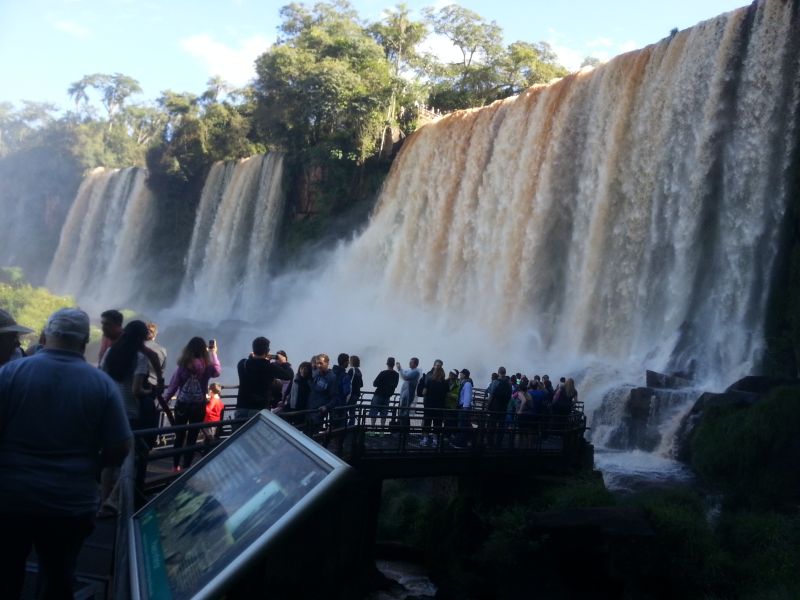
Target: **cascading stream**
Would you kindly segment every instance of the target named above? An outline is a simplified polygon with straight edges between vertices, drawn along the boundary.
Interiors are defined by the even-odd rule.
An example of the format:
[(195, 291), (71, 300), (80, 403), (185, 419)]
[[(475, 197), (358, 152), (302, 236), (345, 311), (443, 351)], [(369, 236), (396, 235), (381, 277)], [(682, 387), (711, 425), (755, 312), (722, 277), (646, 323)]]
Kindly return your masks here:
[(60, 240), (46, 279), (46, 285), (56, 292), (74, 295), (85, 304), (102, 308), (133, 301), (141, 292), (150, 270), (149, 234), (153, 228), (156, 217), (154, 198), (146, 184), (146, 171), (136, 168), (110, 170), (98, 168), (90, 172), (84, 179), (62, 229)]
[(275, 242), (277, 227), (283, 215), (284, 198), (282, 188), (283, 154), (272, 153), (235, 162), (215, 163), (208, 176), (202, 193), (186, 263), (186, 271), (176, 307), (195, 318), (210, 321), (217, 321), (229, 318), (256, 319), (268, 286), (268, 272), (269, 258)]

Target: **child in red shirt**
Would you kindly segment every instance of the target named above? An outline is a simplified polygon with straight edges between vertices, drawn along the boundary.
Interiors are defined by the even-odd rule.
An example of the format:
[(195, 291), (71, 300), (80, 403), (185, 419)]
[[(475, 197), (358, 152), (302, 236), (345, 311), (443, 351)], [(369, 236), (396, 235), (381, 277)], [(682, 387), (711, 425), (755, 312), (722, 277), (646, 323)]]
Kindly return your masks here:
[[(220, 420), (224, 409), (224, 405), (220, 397), (221, 387), (218, 383), (211, 383), (209, 387), (208, 399), (206, 404), (206, 408), (204, 422), (215, 422)], [(210, 444), (216, 439), (216, 435), (217, 427), (210, 427), (203, 430), (205, 443)]]

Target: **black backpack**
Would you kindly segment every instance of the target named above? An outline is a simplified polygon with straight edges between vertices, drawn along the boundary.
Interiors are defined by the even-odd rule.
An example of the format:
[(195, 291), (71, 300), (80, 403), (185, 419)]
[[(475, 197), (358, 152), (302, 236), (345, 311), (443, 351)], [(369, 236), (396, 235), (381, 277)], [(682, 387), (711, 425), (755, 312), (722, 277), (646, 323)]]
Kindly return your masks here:
[(424, 394), (424, 392), (427, 374), (423, 374), (420, 378), (416, 387), (416, 395), (421, 398)]

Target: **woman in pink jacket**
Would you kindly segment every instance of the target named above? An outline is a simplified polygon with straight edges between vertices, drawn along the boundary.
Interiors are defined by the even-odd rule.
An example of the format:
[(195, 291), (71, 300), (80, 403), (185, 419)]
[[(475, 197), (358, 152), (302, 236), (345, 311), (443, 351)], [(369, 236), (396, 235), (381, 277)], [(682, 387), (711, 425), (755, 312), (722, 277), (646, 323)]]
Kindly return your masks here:
[[(208, 346), (203, 338), (193, 337), (183, 350), (177, 362), (178, 367), (164, 393), (164, 399), (168, 401), (177, 394), (174, 415), (175, 426), (204, 422), (209, 379), (219, 377), (221, 373), (216, 344), (210, 342)], [(176, 432), (174, 446), (176, 450), (185, 446), (195, 446), (200, 429), (193, 429), (188, 431)], [(177, 453), (173, 456), (173, 471), (178, 472), (189, 467), (193, 458), (193, 451)], [(183, 465), (181, 468), (181, 456), (183, 456)]]

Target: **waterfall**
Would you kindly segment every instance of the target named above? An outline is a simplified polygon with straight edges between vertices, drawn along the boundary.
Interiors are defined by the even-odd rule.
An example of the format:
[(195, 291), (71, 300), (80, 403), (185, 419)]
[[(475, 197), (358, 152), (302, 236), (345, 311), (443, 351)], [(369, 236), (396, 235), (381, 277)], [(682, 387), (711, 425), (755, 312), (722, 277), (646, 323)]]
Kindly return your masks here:
[(282, 186), (283, 156), (277, 152), (233, 162), (218, 162), (213, 165), (205, 182), (186, 260), (186, 270), (177, 306), (180, 311), (187, 311), (194, 317), (211, 321), (229, 318), (256, 319), (268, 286), (268, 265), (284, 203)]
[[(372, 357), (371, 369), (377, 372), (385, 356), (443, 358), (447, 368), (469, 366), (480, 385), (499, 364), (530, 374), (575, 375), (590, 414), (612, 385), (641, 386), (645, 368), (693, 376), (698, 385), (722, 386), (751, 371), (764, 348), (764, 325), (770, 281), (791, 186), (790, 161), (798, 146), (798, 105), (800, 97), (800, 34), (794, 2), (770, 0), (717, 17), (597, 67), (479, 109), (459, 111), (423, 126), (408, 139), (394, 163), (368, 227), (356, 240), (339, 248), (322, 270), (285, 283), (294, 306), (270, 330), (310, 349), (333, 353), (344, 350)], [(598, 371), (613, 373), (601, 382)], [(672, 408), (661, 415), (673, 420)]]
[(58, 246), (46, 279), (46, 285), (55, 292), (74, 295), (85, 305), (101, 308), (123, 305), (141, 296), (143, 282), (151, 275), (149, 257), (150, 236), (156, 217), (154, 198), (146, 184), (147, 173), (140, 168), (112, 169), (96, 168), (85, 177), (64, 223)]

